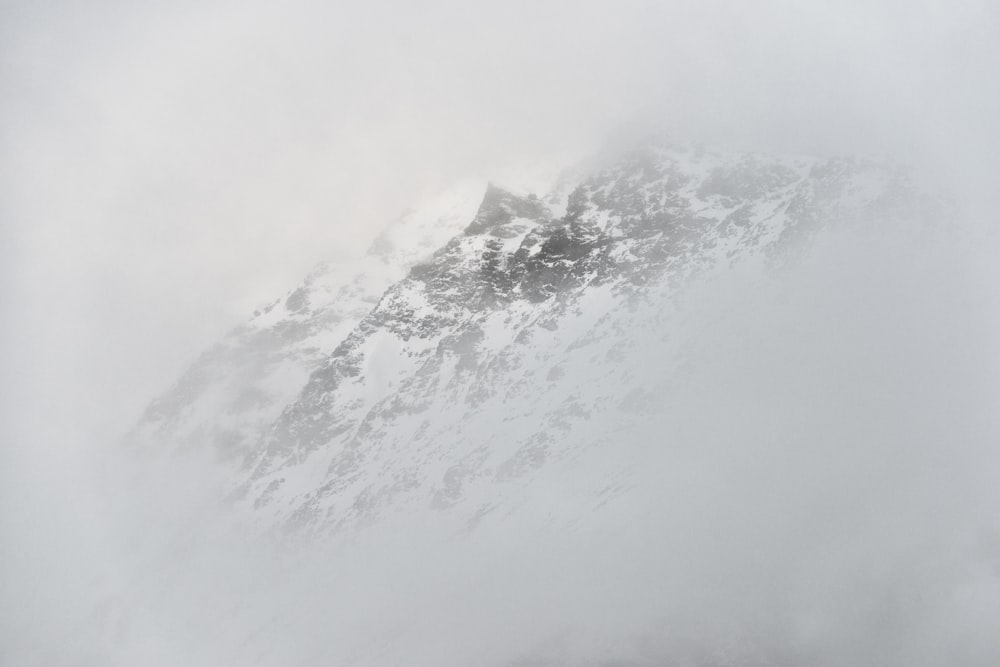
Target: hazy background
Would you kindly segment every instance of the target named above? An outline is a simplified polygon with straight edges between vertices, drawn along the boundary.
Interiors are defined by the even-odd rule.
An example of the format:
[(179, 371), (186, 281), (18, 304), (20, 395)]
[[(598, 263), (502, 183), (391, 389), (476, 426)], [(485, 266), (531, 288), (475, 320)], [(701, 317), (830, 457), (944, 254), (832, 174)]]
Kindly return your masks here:
[[(658, 129), (677, 137), (743, 147), (802, 152), (889, 154), (913, 163), (927, 179), (953, 189), (986, 227), (990, 225), (1000, 164), (1000, 7), (993, 1), (567, 2), (89, 2), (6, 1), (0, 7), (0, 418), (1, 581), (6, 592), (64, 562), (66, 551), (103, 548), (88, 521), (98, 521), (86, 470), (94, 447), (113, 442), (154, 394), (167, 386), (196, 354), (259, 305), (299, 280), (313, 262), (360, 253), (382, 224), (419, 196), (469, 174), (489, 177)], [(55, 587), (31, 601), (40, 610), (60, 609), (66, 604)], [(25, 598), (8, 594), (5, 618), (15, 618)]]

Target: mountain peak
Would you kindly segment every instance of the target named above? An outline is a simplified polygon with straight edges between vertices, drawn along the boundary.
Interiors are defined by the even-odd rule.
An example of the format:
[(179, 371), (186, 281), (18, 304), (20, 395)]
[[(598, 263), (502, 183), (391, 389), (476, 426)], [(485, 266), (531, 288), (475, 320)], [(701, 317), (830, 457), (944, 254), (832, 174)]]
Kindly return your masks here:
[(516, 218), (524, 218), (532, 220), (541, 220), (549, 218), (549, 212), (543, 203), (534, 195), (520, 196), (489, 182), (477, 213), (475, 217), (465, 230), (465, 235), (474, 235), (483, 233), (492, 228), (508, 223)]
[[(233, 482), (266, 524), (335, 529), (371, 521), (406, 501), (454, 508), (454, 521), (470, 520), (507, 483), (573, 451), (574, 416), (599, 414), (640, 388), (620, 361), (633, 345), (631, 332), (659, 326), (673, 315), (656, 310), (698, 273), (743, 262), (778, 263), (824, 227), (876, 219), (912, 220), (926, 206), (892, 173), (871, 165), (796, 157), (652, 146), (560, 184), (557, 200), (568, 194), (564, 215), (556, 215), (537, 196), (516, 194), (494, 184), (473, 183), (405, 215), (384, 233), (384, 251), (370, 254), (355, 269), (317, 278), (212, 350), (146, 418), (140, 428), (160, 441), (220, 447), (245, 461)], [(481, 414), (503, 415), (485, 431), (462, 431), (461, 423)]]

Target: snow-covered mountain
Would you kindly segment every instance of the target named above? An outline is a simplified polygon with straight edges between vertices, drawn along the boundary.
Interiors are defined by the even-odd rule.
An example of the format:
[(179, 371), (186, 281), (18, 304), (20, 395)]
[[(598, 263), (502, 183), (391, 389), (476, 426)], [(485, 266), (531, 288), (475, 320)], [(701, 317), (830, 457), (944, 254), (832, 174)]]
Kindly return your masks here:
[[(679, 361), (690, 341), (672, 339), (678, 300), (691, 278), (736, 265), (778, 266), (793, 257), (816, 231), (833, 224), (861, 226), (871, 221), (917, 221), (927, 216), (928, 199), (920, 197), (903, 172), (871, 161), (763, 155), (654, 143), (618, 156), (542, 198), (517, 195), (496, 186), (464, 186), (393, 224), (358, 265), (320, 268), (301, 285), (208, 351), (169, 394), (153, 402), (133, 436), (167, 445), (210, 447), (225, 455), (240, 455), (232, 477), (243, 504), (261, 525), (333, 530), (372, 523), (387, 513), (431, 513), (456, 530), (469, 530), (498, 509), (510, 513), (525, 499), (524, 488), (546, 468), (612, 442), (621, 420), (611, 415), (642, 413), (659, 386), (674, 381), (673, 372), (643, 368), (651, 348), (673, 350)], [(595, 494), (609, 483), (598, 479)]]
[[(970, 540), (981, 507), (992, 518), (989, 485), (975, 481), (990, 412), (979, 398), (954, 399), (956, 388), (983, 383), (983, 361), (961, 351), (975, 336), (956, 295), (945, 233), (914, 236), (913, 228), (941, 229), (949, 205), (915, 187), (904, 171), (869, 160), (757, 154), (654, 143), (567, 172), (550, 193), (517, 193), (486, 183), (463, 187), (406, 215), (357, 265), (323, 268), (204, 355), (171, 392), (153, 404), (131, 437), (156, 451), (208, 451), (224, 473), (227, 503), (221, 509), (194, 496), (175, 504), (179, 475), (201, 467), (160, 460), (169, 473), (153, 479), (167, 530), (145, 532), (149, 513), (137, 512), (132, 574), (104, 611), (108, 653), (168, 655), (167, 664), (432, 666), (715, 665), (950, 664), (962, 645), (975, 647), (963, 664), (989, 665), (995, 627), (988, 620), (997, 580)], [(941, 504), (940, 484), (966, 486), (974, 500)], [(937, 326), (928, 315), (955, 319)]]

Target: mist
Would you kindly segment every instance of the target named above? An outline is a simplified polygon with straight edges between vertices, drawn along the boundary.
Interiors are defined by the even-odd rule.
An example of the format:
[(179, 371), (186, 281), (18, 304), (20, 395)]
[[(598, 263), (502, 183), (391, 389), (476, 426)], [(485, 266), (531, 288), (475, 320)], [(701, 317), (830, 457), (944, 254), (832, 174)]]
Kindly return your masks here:
[[(400, 3), (6, 3), (0, 12), (0, 288), (3, 451), (0, 457), (0, 661), (38, 665), (311, 664), (686, 664), (703, 662), (793, 665), (988, 665), (1000, 662), (1000, 541), (996, 405), (1000, 405), (995, 214), (1000, 163), (1000, 10), (991, 2), (628, 2)], [(527, 191), (603, 148), (623, 146), (655, 132), (686, 141), (765, 151), (890, 156), (952, 202), (941, 232), (827, 238), (806, 263), (771, 281), (729, 275), (689, 290), (677, 339), (699, 342), (679, 352), (650, 339), (635, 371), (673, 377), (683, 355), (684, 381), (665, 385), (652, 415), (617, 417), (621, 449), (587, 453), (577, 468), (548, 473), (533, 483), (523, 513), (465, 543), (437, 525), (384, 525), (361, 535), (306, 544), (272, 535), (263, 541), (226, 507), (217, 462), (163, 460), (153, 469), (121, 455), (120, 440), (146, 406), (207, 346), (300, 280), (316, 262), (356, 259), (399, 211), (465, 177), (486, 179)], [(636, 476), (629, 501), (585, 516), (580, 507), (588, 471), (617, 466)], [(573, 531), (548, 531), (538, 507), (575, 521)]]

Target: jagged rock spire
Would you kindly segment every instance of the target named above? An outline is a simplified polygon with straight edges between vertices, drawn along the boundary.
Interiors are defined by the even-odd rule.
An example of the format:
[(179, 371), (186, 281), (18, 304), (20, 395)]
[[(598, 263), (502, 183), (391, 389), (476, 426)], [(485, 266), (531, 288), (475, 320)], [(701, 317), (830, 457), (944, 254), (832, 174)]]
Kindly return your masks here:
[(517, 217), (537, 220), (547, 217), (547, 208), (535, 197), (529, 196), (523, 197), (512, 193), (495, 185), (491, 182), (487, 185), (487, 189), (475, 218), (464, 231), (468, 235), (480, 234), (494, 227), (505, 224)]

